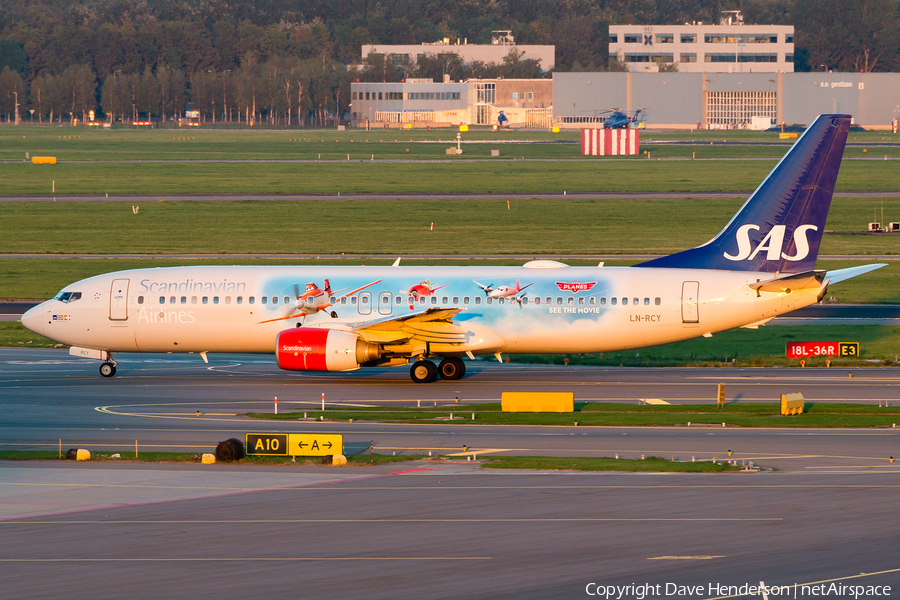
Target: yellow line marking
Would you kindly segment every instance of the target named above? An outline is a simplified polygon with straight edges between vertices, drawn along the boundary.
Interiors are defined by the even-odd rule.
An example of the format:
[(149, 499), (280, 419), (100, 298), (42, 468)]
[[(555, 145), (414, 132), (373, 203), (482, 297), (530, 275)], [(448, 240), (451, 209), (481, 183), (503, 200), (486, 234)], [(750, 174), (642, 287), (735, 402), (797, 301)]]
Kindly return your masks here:
[(648, 557), (647, 560), (709, 560), (717, 558), (724, 558), (726, 555), (703, 555), (699, 556), (670, 556)]
[(0, 525), (28, 525), (32, 524), (51, 525), (146, 524), (289, 524), (312, 523), (511, 523), (574, 522), (738, 522), (783, 521), (783, 518), (767, 517), (757, 518), (481, 518), (455, 519), (451, 518), (435, 519), (271, 519), (245, 520), (104, 520), (54, 521), (3, 521)]
[(50, 563), (59, 562), (225, 562), (281, 562), (304, 561), (464, 561), (491, 560), (493, 557), (454, 557), (449, 557), (254, 557), (232, 558), (227, 557), (215, 558), (0, 558), (0, 562), (13, 563), (20, 563), (24, 562), (37, 563), (46, 562)]
[[(798, 587), (809, 586), (846, 580), (900, 572), (900, 568), (896, 568), (870, 573), (863, 573), (856, 575), (852, 575), (830, 579), (823, 580), (804, 583), (797, 583), (785, 586), (770, 585), (769, 588), (778, 587), (786, 587), (795, 589)], [(751, 594), (738, 594), (734, 595), (712, 597), (704, 600), (720, 600), (743, 597)], [(752, 594), (755, 596), (759, 594)]]

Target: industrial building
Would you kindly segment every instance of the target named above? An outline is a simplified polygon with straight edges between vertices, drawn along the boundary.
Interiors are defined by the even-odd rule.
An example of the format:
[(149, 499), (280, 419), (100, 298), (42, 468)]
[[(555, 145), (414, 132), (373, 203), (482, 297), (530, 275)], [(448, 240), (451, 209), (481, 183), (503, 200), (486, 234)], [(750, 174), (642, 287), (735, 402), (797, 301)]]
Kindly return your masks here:
[(555, 45), (524, 45), (516, 43), (510, 30), (493, 31), (492, 44), (470, 44), (467, 39), (453, 39), (448, 38), (432, 43), (400, 45), (374, 44), (366, 44), (361, 46), (361, 53), (364, 60), (371, 53), (382, 54), (397, 63), (414, 65), (422, 57), (429, 55), (440, 56), (454, 54), (466, 63), (479, 62), (487, 64), (501, 64), (504, 58), (514, 51), (522, 54), (521, 59), (540, 61), (542, 71), (551, 71), (555, 66)]
[(674, 65), (678, 72), (693, 73), (769, 73), (794, 71), (794, 27), (779, 25), (745, 25), (739, 11), (727, 11), (719, 25), (698, 23), (679, 25), (610, 25), (609, 30), (609, 55), (626, 63), (631, 72), (658, 72), (663, 65)]
[(853, 115), (855, 124), (870, 129), (890, 129), (893, 120), (900, 116), (900, 74), (896, 73), (631, 73), (555, 73), (553, 80), (554, 124), (569, 128), (596, 127), (604, 121), (605, 112), (613, 108), (629, 110), (644, 108), (647, 114), (646, 128), (695, 128), (728, 129), (748, 127), (754, 117), (767, 117), (771, 123), (810, 124), (821, 113), (844, 113)]

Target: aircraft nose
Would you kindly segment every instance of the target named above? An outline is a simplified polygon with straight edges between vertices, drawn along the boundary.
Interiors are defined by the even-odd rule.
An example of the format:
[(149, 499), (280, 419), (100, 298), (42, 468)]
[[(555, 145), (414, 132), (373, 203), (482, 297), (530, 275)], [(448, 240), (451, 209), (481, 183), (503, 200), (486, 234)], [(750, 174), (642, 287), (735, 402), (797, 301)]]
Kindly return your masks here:
[(43, 335), (44, 325), (44, 320), (43, 316), (44, 308), (44, 302), (30, 309), (23, 314), (21, 318), (21, 322), (25, 328), (40, 335)]

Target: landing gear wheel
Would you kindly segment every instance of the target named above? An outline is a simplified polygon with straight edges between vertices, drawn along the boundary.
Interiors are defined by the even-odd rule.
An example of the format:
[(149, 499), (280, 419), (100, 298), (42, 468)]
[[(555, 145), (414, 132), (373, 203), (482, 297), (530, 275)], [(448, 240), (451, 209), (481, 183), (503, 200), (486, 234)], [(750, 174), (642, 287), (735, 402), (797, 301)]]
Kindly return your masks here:
[(457, 380), (462, 378), (465, 374), (466, 369), (464, 361), (456, 357), (449, 357), (442, 360), (438, 368), (441, 378), (447, 380)]
[(103, 377), (113, 377), (116, 373), (116, 367), (114, 363), (106, 362), (101, 364), (99, 369), (100, 373)]
[(330, 315), (333, 319), (337, 319), (338, 317), (338, 313), (337, 315), (336, 311), (332, 311), (330, 314)]
[(433, 362), (426, 360), (421, 360), (414, 363), (410, 370), (410, 375), (413, 381), (417, 383), (430, 383), (436, 380), (438, 376), (438, 369)]

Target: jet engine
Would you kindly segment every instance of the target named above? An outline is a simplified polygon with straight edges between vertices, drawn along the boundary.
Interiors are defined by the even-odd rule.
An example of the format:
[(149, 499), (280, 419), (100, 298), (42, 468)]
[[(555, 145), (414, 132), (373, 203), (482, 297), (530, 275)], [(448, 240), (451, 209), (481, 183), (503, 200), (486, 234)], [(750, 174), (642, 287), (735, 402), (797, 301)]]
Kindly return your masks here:
[(278, 366), (282, 369), (300, 371), (352, 371), (358, 369), (362, 364), (381, 359), (381, 349), (379, 345), (366, 342), (354, 333), (338, 330), (300, 327), (286, 330), (279, 333), (276, 339), (276, 358)]

